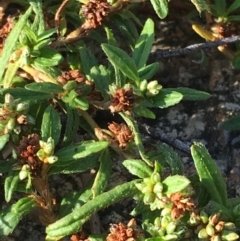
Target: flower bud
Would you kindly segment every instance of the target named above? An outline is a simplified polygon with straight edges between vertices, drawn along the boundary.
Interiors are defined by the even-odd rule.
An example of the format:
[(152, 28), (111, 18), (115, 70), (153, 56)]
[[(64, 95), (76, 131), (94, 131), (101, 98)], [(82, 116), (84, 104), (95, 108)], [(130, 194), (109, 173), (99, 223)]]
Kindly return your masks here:
[(154, 171), (151, 175), (151, 179), (152, 183), (162, 182), (161, 181), (161, 177), (159, 173), (155, 172)]
[(162, 195), (163, 188), (163, 184), (159, 182), (158, 182), (154, 185), (153, 190), (153, 192), (156, 193), (161, 193)]
[(29, 104), (25, 102), (26, 103), (21, 103), (17, 104), (16, 109), (17, 112), (21, 112), (26, 111), (29, 109)]
[(208, 235), (205, 228), (202, 228), (198, 233), (198, 238), (201, 239), (207, 239), (208, 237)]
[(223, 230), (224, 226), (224, 222), (223, 221), (219, 221), (215, 226), (215, 230), (218, 232), (221, 232)]
[(209, 223), (206, 227), (206, 232), (209, 236), (213, 236), (215, 233), (214, 227), (210, 224)]
[(146, 79), (142, 80), (144, 81), (141, 81), (139, 88), (141, 91), (145, 91), (147, 88), (147, 86), (148, 84)]
[(54, 143), (54, 139), (51, 137), (49, 137), (46, 144), (44, 148), (43, 148), (45, 153), (47, 154), (45, 155), (49, 155), (48, 156), (53, 154), (55, 146)]
[(200, 220), (195, 216), (191, 216), (188, 221), (188, 224), (191, 226), (197, 226), (200, 222)]
[(23, 180), (28, 177), (29, 172), (30, 168), (26, 163), (25, 165), (23, 165), (19, 173), (19, 179), (22, 180)]
[(146, 93), (146, 96), (149, 97), (151, 97), (157, 95), (159, 92), (159, 90), (155, 89), (150, 89), (152, 90), (148, 90)]
[(171, 222), (167, 225), (166, 230), (167, 234), (172, 234), (175, 230), (177, 226), (175, 222)]
[(154, 81), (150, 81), (147, 85), (147, 89), (150, 90), (154, 89), (159, 90), (163, 89), (162, 88), (162, 87), (158, 82), (157, 80), (152, 80)]
[(142, 190), (141, 189), (142, 193), (146, 194), (147, 193), (152, 193), (153, 187), (153, 185), (145, 185), (145, 186)]
[(44, 162), (47, 163), (52, 164), (56, 162), (58, 159), (58, 157), (54, 156), (50, 156), (46, 158), (45, 157)]
[(168, 234), (164, 236), (163, 239), (163, 240), (168, 241), (173, 241), (178, 240), (178, 236), (175, 234)]
[(8, 93), (8, 94), (5, 95), (5, 104), (11, 104), (14, 100), (13, 96)]
[(161, 219), (162, 218), (159, 217), (155, 218), (154, 223), (155, 226), (160, 227), (161, 227)]
[(201, 211), (200, 214), (201, 221), (205, 224), (208, 223), (208, 215), (205, 211)]
[(15, 122), (16, 122), (14, 118), (10, 118), (8, 122), (6, 128), (8, 129), (6, 130), (12, 131), (13, 130), (15, 126)]
[(149, 204), (154, 202), (155, 198), (155, 195), (152, 193), (146, 193), (144, 196), (143, 201), (145, 204)]
[(161, 227), (165, 229), (167, 226), (171, 221), (171, 217), (169, 216), (163, 216), (161, 220)]
[(223, 230), (222, 233), (221, 237), (223, 241), (233, 241), (238, 240), (239, 236), (238, 234), (232, 231), (227, 230)]
[(209, 223), (213, 225), (214, 227), (219, 221), (220, 217), (220, 213), (218, 213), (211, 215), (209, 218)]
[(235, 224), (231, 222), (226, 222), (228, 223), (224, 223), (224, 230), (234, 230), (236, 228)]
[(170, 208), (163, 208), (161, 212), (160, 216), (165, 216), (170, 214), (172, 209)]
[(211, 237), (211, 241), (222, 241), (221, 237), (219, 236), (221, 235), (213, 235), (215, 236)]

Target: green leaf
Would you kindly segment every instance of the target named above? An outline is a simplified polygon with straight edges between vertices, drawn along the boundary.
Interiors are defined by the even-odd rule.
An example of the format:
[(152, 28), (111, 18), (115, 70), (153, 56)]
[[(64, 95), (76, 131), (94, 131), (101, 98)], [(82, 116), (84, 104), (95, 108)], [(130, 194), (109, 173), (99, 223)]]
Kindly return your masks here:
[(108, 93), (109, 89), (110, 80), (109, 79), (109, 75), (105, 66), (101, 65), (99, 66), (93, 66), (95, 67), (91, 68), (90, 73), (91, 78), (94, 82), (97, 88), (101, 93), (105, 99), (108, 99), (109, 95)]
[(209, 7), (205, 0), (191, 0), (191, 1), (195, 6), (198, 12), (201, 13), (201, 12), (207, 10), (205, 11), (210, 11)]
[(129, 79), (135, 81), (133, 82), (139, 83), (140, 80), (138, 75), (137, 68), (134, 62), (124, 51), (117, 47), (112, 46), (108, 44), (102, 44), (102, 48), (103, 50), (106, 54), (109, 59), (110, 62), (117, 68), (119, 68), (122, 73), (126, 75)]
[(154, 22), (150, 19), (148, 19), (145, 24), (140, 36), (138, 39), (136, 44), (134, 48), (133, 55), (133, 59), (138, 69), (142, 68), (146, 63), (148, 59), (148, 57), (151, 51), (153, 42), (154, 42)]
[(226, 13), (226, 0), (215, 0), (214, 2), (214, 6), (216, 9), (218, 16), (219, 17), (224, 16)]
[(195, 143), (195, 144), (191, 146), (191, 152), (199, 177), (199, 179), (202, 184), (207, 190), (211, 196), (212, 200), (217, 202), (223, 205), (226, 205), (227, 199), (226, 185), (221, 173), (218, 167), (209, 154), (206, 149), (203, 145), (199, 143)]
[(186, 176), (175, 175), (173, 176), (169, 176), (162, 182), (164, 185), (164, 194), (165, 192), (168, 196), (174, 193), (180, 192), (187, 188), (190, 184), (190, 180), (185, 177)]
[(77, 132), (77, 130), (79, 126), (79, 115), (77, 109), (74, 109), (70, 108), (68, 104), (66, 104), (66, 111), (67, 121), (65, 127), (65, 131), (62, 139), (61, 146), (63, 147), (67, 146), (73, 142)]
[(5, 135), (1, 135), (0, 138), (0, 151), (4, 148), (6, 144), (9, 140), (10, 135), (8, 134), (3, 134)]
[(7, 88), (12, 87), (13, 80), (16, 75), (17, 72), (19, 67), (20, 67), (21, 63), (21, 61), (19, 60), (13, 63), (9, 63), (8, 66), (8, 67), (4, 76), (3, 83), (3, 88)]
[(180, 87), (176, 88), (168, 88), (168, 90), (176, 91), (182, 94), (183, 96), (183, 100), (194, 101), (206, 100), (207, 99), (211, 97), (211, 95), (210, 94), (203, 91), (201, 91), (185, 87)]
[(54, 154), (58, 157), (58, 161), (51, 165), (54, 166), (67, 166), (75, 162), (92, 154), (97, 153), (104, 149), (108, 146), (108, 142), (104, 141), (90, 142), (92, 141), (84, 141), (86, 142), (77, 143), (77, 144), (66, 147), (60, 150), (56, 153)]
[(55, 33), (56, 33), (57, 28), (51, 28), (53, 29), (49, 29), (41, 33), (41, 34), (37, 36), (37, 41), (38, 43), (44, 40), (45, 39), (47, 39)]
[(108, 27), (105, 26), (104, 29), (105, 30), (108, 42), (108, 44), (115, 46), (119, 46), (118, 45), (113, 33), (112, 34), (112, 30)]
[(237, 22), (240, 21), (240, 16), (238, 15), (231, 15), (227, 17), (227, 21), (229, 22), (233, 22), (233, 21)]
[(4, 95), (8, 93), (10, 94), (16, 99), (20, 98), (22, 102), (23, 101), (27, 101), (35, 103), (36, 102), (42, 100), (46, 100), (52, 98), (52, 96), (50, 94), (41, 92), (33, 91), (21, 88), (15, 88), (13, 89), (5, 89), (3, 92)]
[(228, 8), (227, 11), (227, 15), (228, 15), (233, 11), (239, 8), (240, 8), (240, 1), (239, 0), (235, 0)]
[(43, 12), (43, 9), (42, 0), (36, 0), (32, 1), (28, 1), (33, 8), (34, 12), (36, 15), (36, 17), (33, 24), (31, 26), (34, 31), (37, 31), (38, 34), (40, 34), (44, 31), (45, 27), (45, 20)]
[(6, 40), (4, 46), (1, 57), (0, 58), (0, 84), (2, 81), (3, 74), (8, 63), (10, 56), (12, 53), (16, 45), (16, 43), (20, 34), (28, 19), (31, 14), (32, 10), (32, 7), (30, 7), (24, 14), (19, 20), (11, 31)]
[(123, 162), (123, 167), (124, 165), (131, 174), (136, 176), (140, 178), (145, 178), (151, 176), (152, 172), (153, 172), (149, 166), (147, 164), (140, 160), (132, 159), (128, 159)]
[(100, 164), (100, 165), (99, 169), (95, 178), (94, 183), (92, 187), (93, 197), (94, 198), (104, 192), (104, 191), (107, 186), (108, 185), (112, 167), (111, 159), (108, 148), (101, 153), (99, 160)]
[(69, 106), (72, 108), (79, 108), (85, 111), (86, 109), (87, 111), (89, 107), (89, 103), (84, 97), (80, 96), (75, 97), (72, 101), (69, 102)]
[(60, 85), (48, 82), (43, 82), (45, 83), (31, 83), (26, 85), (25, 88), (26, 89), (30, 90), (35, 91), (46, 93), (53, 94), (58, 94), (64, 92), (63, 88)]
[(161, 144), (159, 147), (160, 150), (164, 157), (164, 161), (166, 161), (169, 165), (171, 168), (172, 173), (173, 175), (180, 174), (178, 175), (183, 175), (183, 165), (181, 159), (177, 154), (172, 148), (165, 144)]
[(155, 119), (156, 116), (155, 115), (150, 109), (144, 107), (139, 105), (140, 106), (138, 106), (133, 109), (133, 111), (136, 115), (141, 116), (146, 118)]
[(40, 56), (35, 59), (34, 58), (34, 63), (40, 66), (44, 66), (49, 67), (58, 65), (63, 59), (62, 55), (57, 52), (57, 51), (52, 48), (45, 46), (40, 49)]
[(7, 177), (5, 178), (4, 187), (5, 196), (5, 200), (8, 202), (10, 201), (14, 192), (15, 191), (19, 181), (19, 173), (16, 171), (14, 171), (10, 170)]
[(183, 96), (181, 93), (174, 91), (173, 91), (170, 89), (164, 88), (166, 89), (162, 89), (159, 94), (153, 97), (150, 101), (152, 102), (153, 106), (161, 108), (166, 108), (170, 106), (172, 106), (178, 103), (182, 100)]
[(158, 17), (162, 19), (166, 17), (168, 13), (168, 1), (166, 0), (150, 0), (153, 7), (155, 11), (158, 16)]
[(2, 210), (0, 216), (0, 237), (8, 236), (11, 232), (12, 233), (15, 228), (23, 216), (30, 212), (32, 209), (36, 204), (35, 200), (33, 198), (25, 197), (18, 200), (18, 202), (14, 204), (10, 207), (8, 207)]
[(60, 173), (64, 174), (79, 173), (84, 172), (91, 169), (95, 168), (99, 166), (99, 153), (95, 153), (84, 158), (78, 160), (78, 161), (64, 167), (62, 166), (55, 166), (51, 165), (51, 167), (48, 173), (48, 175), (51, 175)]
[(145, 80), (144, 79), (148, 80), (152, 78), (157, 71), (159, 67), (159, 63), (157, 62), (155, 62), (153, 63), (143, 67), (142, 68), (138, 70), (138, 74), (139, 74), (141, 80)]
[(98, 64), (97, 60), (90, 50), (86, 47), (83, 47), (81, 48), (80, 49), (81, 64), (84, 74), (86, 75), (90, 75), (90, 71), (93, 66), (97, 66)]
[(126, 43), (129, 43), (131, 48), (133, 48), (136, 43), (136, 41), (138, 37), (138, 32), (136, 28), (136, 25), (127, 17), (125, 20), (123, 15), (119, 16), (120, 15), (115, 15), (115, 17), (113, 20), (114, 24), (115, 24), (122, 34), (124, 38), (125, 40), (126, 38)]
[(61, 131), (61, 122), (60, 117), (58, 113), (51, 104), (46, 109), (44, 113), (42, 121), (41, 132), (42, 140), (46, 142), (50, 136), (51, 137), (55, 140), (54, 141), (55, 146), (57, 145), (60, 137)]
[(240, 130), (240, 115), (236, 115), (238, 116), (231, 117), (226, 121), (222, 123), (221, 122), (220, 128), (223, 129), (227, 130), (234, 131)]
[(119, 201), (128, 197), (133, 197), (138, 191), (135, 185), (139, 180), (135, 180), (118, 186), (109, 191), (102, 194), (89, 201), (77, 209), (74, 210), (74, 213), (71, 213), (52, 224), (51, 224), (46, 228), (47, 238), (61, 237), (77, 232), (82, 226), (86, 220), (85, 218), (96, 212), (101, 209), (102, 209)]

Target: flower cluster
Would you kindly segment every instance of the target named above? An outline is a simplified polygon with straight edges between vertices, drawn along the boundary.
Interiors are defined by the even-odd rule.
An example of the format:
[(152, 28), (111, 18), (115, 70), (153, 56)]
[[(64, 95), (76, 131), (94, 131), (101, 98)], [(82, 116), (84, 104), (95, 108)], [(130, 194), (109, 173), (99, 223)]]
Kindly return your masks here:
[(84, 16), (86, 20), (86, 23), (84, 24), (85, 28), (89, 29), (96, 28), (100, 25), (101, 25), (103, 21), (108, 15), (109, 14), (111, 5), (106, 1), (102, 0), (89, 0), (87, 4), (82, 7), (82, 11)]
[(26, 102), (22, 103), (20, 99), (18, 99), (14, 100), (14, 99), (10, 94), (6, 94), (5, 97), (5, 102), (0, 108), (0, 135), (9, 134), (14, 133), (19, 134), (24, 126), (26, 126), (29, 124), (34, 124), (35, 120), (29, 115), (27, 113), (29, 109), (29, 105)]
[(134, 136), (132, 132), (128, 127), (127, 125), (122, 123), (121, 124), (115, 123), (117, 122), (113, 122), (108, 125), (108, 129), (114, 134), (115, 138), (118, 142), (120, 147), (124, 148), (125, 147), (126, 147), (129, 142), (133, 140)]
[(133, 89), (131, 88), (125, 88), (127, 89), (122, 88), (121, 89), (117, 89), (113, 95), (112, 94), (111, 104), (109, 107), (109, 108), (111, 111), (112, 112), (117, 112), (124, 111), (122, 112), (129, 111), (133, 108), (134, 101), (136, 99), (134, 98)]
[(142, 230), (138, 228), (135, 220), (133, 219), (131, 219), (128, 223), (127, 225), (126, 225), (122, 223), (116, 224), (112, 224), (110, 228), (110, 234), (107, 236), (106, 241), (130, 241), (141, 240), (143, 237)]

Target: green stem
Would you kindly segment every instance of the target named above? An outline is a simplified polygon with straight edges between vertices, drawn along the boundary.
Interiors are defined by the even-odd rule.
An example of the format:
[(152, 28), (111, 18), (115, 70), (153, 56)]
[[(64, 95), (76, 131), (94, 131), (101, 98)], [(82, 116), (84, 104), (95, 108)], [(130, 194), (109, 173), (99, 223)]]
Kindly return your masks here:
[(134, 134), (134, 140), (137, 147), (140, 155), (143, 160), (150, 166), (153, 166), (153, 164), (145, 154), (144, 152), (144, 148), (141, 137), (139, 131), (138, 127), (132, 118), (126, 114), (122, 112), (119, 113), (127, 124), (127, 125), (131, 127)]

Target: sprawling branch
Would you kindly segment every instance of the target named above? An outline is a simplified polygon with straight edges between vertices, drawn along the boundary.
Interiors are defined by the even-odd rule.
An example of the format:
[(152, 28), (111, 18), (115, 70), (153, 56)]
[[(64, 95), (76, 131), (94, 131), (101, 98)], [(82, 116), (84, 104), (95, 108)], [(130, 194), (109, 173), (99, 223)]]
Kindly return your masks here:
[(206, 50), (223, 45), (240, 41), (240, 35), (237, 36), (229, 37), (214, 41), (203, 43), (195, 44), (188, 46), (184, 48), (171, 50), (165, 50), (159, 49), (154, 52), (150, 54), (150, 58), (156, 60), (164, 58), (175, 57), (177, 56), (188, 55), (201, 50)]

